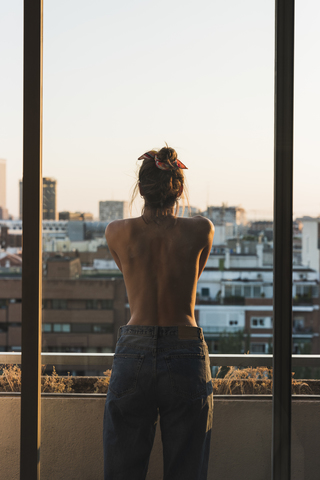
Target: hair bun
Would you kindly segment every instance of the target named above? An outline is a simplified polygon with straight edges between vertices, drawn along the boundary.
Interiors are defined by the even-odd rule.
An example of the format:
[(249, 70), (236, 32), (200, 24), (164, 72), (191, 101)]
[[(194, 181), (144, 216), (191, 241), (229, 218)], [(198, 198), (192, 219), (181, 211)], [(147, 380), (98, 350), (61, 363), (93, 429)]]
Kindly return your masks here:
[(167, 146), (168, 147), (163, 147), (157, 154), (158, 159), (162, 162), (165, 163), (169, 164), (172, 167), (174, 167), (173, 162), (177, 159), (177, 155), (176, 151), (172, 148)]

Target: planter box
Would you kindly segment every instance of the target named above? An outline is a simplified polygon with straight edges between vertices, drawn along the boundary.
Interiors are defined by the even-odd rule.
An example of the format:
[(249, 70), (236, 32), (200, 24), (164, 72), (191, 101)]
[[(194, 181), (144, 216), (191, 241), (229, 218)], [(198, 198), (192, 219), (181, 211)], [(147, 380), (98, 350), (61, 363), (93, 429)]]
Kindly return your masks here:
[[(68, 394), (58, 395), (47, 394), (42, 397), (42, 435), (41, 458), (41, 480), (103, 480), (102, 424), (105, 396)], [(268, 396), (240, 396), (224, 397), (215, 397), (214, 418), (208, 480), (270, 480), (271, 473), (272, 398)], [(292, 480), (318, 480), (320, 468), (319, 446), (320, 442), (320, 397), (294, 396), (293, 401), (292, 430)], [(4, 480), (19, 480), (20, 394), (0, 394), (1, 421), (0, 438), (1, 463), (0, 478)], [(162, 480), (162, 451), (159, 428), (150, 461), (147, 480)]]

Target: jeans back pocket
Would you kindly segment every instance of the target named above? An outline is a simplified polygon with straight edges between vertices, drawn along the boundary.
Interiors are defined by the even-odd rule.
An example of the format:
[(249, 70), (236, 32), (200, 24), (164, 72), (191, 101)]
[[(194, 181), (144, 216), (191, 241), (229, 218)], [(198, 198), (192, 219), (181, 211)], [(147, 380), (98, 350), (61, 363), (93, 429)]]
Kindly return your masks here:
[(114, 359), (113, 363), (112, 372), (110, 380), (109, 388), (113, 393), (118, 398), (135, 392), (137, 384), (139, 372), (144, 359), (144, 355), (136, 354), (119, 354), (114, 354)]
[(198, 353), (188, 354), (174, 354), (166, 357), (166, 361), (171, 381), (171, 385), (174, 392), (178, 395), (188, 399), (195, 399), (199, 397), (209, 395), (212, 391), (210, 368), (207, 360), (206, 355)]

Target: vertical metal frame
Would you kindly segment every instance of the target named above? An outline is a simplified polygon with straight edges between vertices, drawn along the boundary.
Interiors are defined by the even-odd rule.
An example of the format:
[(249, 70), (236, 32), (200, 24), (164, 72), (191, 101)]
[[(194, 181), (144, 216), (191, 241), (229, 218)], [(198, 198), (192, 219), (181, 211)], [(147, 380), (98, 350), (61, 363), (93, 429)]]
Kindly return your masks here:
[(294, 0), (276, 0), (275, 7), (275, 118), (274, 188), (274, 331), (273, 350), (274, 354), (273, 377), (273, 431), (272, 480), (290, 480), (291, 460), (291, 383), (292, 361), (292, 216), (293, 176), (293, 137), (294, 73)]
[(42, 0), (24, 0), (24, 77), (23, 118), (23, 259), (22, 282), (22, 374), (21, 407), (20, 473), (20, 480), (40, 480), (41, 390), (40, 386), (41, 376), (41, 319), (42, 289), (42, 168), (42, 41), (43, 4)]

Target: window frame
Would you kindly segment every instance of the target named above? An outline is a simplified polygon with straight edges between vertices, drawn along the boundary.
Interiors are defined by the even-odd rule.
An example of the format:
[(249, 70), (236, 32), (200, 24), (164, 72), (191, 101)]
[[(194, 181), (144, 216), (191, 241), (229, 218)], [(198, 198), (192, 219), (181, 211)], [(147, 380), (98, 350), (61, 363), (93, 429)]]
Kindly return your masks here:
[[(40, 378), (41, 372), (41, 344), (42, 322), (41, 314), (42, 294), (42, 237), (41, 232), (42, 224), (42, 65), (43, 25), (43, 0), (24, 0), (24, 69), (23, 130), (23, 233), (24, 237), (22, 283), (22, 367), (20, 473), (20, 479), (27, 470), (29, 479), (40, 479), (40, 464), (39, 455), (41, 440), (40, 428), (41, 406)], [(274, 339), (273, 396), (273, 427), (272, 480), (290, 480), (291, 447), (291, 402), (292, 282), (292, 191), (293, 169), (293, 90), (294, 68), (294, 0), (275, 0), (275, 115), (274, 188)]]

